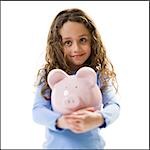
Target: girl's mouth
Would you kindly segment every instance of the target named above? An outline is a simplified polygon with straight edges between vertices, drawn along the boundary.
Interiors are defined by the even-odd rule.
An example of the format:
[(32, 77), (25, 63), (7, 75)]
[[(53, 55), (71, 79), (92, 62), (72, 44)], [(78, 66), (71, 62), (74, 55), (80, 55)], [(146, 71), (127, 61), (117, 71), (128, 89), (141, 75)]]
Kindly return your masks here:
[(75, 58), (79, 58), (83, 56), (85, 54), (76, 54), (71, 56), (71, 57)]

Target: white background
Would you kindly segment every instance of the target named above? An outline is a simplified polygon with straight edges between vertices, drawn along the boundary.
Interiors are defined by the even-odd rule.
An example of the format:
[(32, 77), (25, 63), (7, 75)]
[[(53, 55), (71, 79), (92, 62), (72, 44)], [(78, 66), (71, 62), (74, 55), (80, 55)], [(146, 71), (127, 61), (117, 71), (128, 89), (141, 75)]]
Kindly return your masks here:
[(13, 149), (23, 149), (42, 148), (42, 144), (45, 139), (45, 129), (44, 127), (33, 122), (32, 117), (32, 110), (34, 94), (34, 89), (33, 85), (36, 77), (37, 70), (44, 60), (44, 56), (48, 31), (51, 23), (57, 13), (63, 9), (77, 7), (85, 11), (94, 21), (101, 35), (109, 56), (115, 68), (117, 74), (121, 99), (121, 113), (119, 119), (114, 123), (105, 129), (102, 130), (102, 134), (106, 142), (106, 148), (132, 148), (138, 149), (141, 148), (145, 149), (149, 147), (149, 91), (149, 68), (148, 64), (149, 60), (149, 2), (143, 1), (128, 2), (126, 1), (119, 2), (81, 1), (44, 2), (40, 1), (36, 2), (12, 2), (2, 1), (1, 4), (1, 33), (1, 45), (2, 78), (1, 93), (1, 116), (2, 120), (1, 129), (2, 132), (1, 139), (2, 148)]

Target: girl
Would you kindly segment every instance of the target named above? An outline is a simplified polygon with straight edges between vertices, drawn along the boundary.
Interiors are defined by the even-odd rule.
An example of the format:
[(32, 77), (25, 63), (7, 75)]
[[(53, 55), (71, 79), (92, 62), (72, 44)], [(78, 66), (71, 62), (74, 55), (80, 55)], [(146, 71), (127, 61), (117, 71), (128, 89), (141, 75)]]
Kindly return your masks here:
[[(104, 47), (99, 34), (94, 24), (90, 18), (82, 10), (76, 9), (68, 9), (64, 10), (57, 14), (52, 24), (49, 32), (47, 41), (46, 54), (45, 58), (46, 62), (43, 68), (40, 69), (38, 73), (38, 81), (37, 88), (35, 96), (35, 101), (33, 107), (33, 117), (34, 121), (45, 126), (46, 126), (46, 141), (43, 145), (43, 148), (50, 149), (104, 149), (105, 143), (99, 132), (101, 128), (105, 128), (113, 122), (118, 118), (120, 112), (120, 108), (118, 96), (117, 97), (116, 76), (113, 66), (106, 56), (106, 51)], [(87, 66), (93, 68), (97, 73), (97, 82), (102, 93), (103, 101), (103, 109), (100, 111), (96, 111), (91, 107), (79, 110), (69, 115), (62, 115), (53, 111), (50, 98), (51, 98), (51, 90), (47, 82), (47, 76), (50, 70), (57, 68), (61, 69), (65, 71), (69, 74), (75, 74), (77, 70), (83, 66)]]

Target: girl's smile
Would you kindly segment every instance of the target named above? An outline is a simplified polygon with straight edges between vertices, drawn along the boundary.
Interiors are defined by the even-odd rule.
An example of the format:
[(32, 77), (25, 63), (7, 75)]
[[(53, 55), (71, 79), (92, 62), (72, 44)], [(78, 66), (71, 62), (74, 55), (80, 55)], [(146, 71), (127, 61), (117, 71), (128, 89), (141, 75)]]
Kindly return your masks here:
[(82, 24), (81, 23), (68, 21), (69, 22), (66, 22), (60, 30), (60, 33), (62, 37), (63, 46), (64, 50), (64, 56), (65, 56), (68, 63), (68, 65), (75, 66), (75, 67), (80, 66), (85, 63), (85, 62), (89, 57), (91, 53), (90, 34), (86, 27)]
[(72, 59), (76, 60), (76, 61), (81, 59), (85, 56), (83, 55), (86, 55), (86, 53), (81, 53), (83, 54), (75, 54), (69, 57), (72, 57)]

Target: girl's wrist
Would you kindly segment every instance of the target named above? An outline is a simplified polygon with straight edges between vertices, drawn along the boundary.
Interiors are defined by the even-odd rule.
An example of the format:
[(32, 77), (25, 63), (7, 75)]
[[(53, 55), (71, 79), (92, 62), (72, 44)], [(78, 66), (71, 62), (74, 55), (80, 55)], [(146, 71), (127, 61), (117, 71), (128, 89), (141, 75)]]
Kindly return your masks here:
[(59, 122), (59, 117), (56, 121), (55, 125), (56, 129), (61, 130), (63, 130), (63, 128), (61, 128)]
[(95, 111), (98, 113), (98, 126), (101, 127), (105, 122), (105, 120), (102, 114), (99, 110)]
[(98, 113), (98, 118), (99, 126), (100, 126), (104, 123), (104, 119), (102, 114), (100, 113)]
[(101, 128), (105, 128), (106, 126), (106, 124), (104, 116), (103, 117), (102, 113), (99, 113), (100, 120), (100, 124), (99, 127)]

